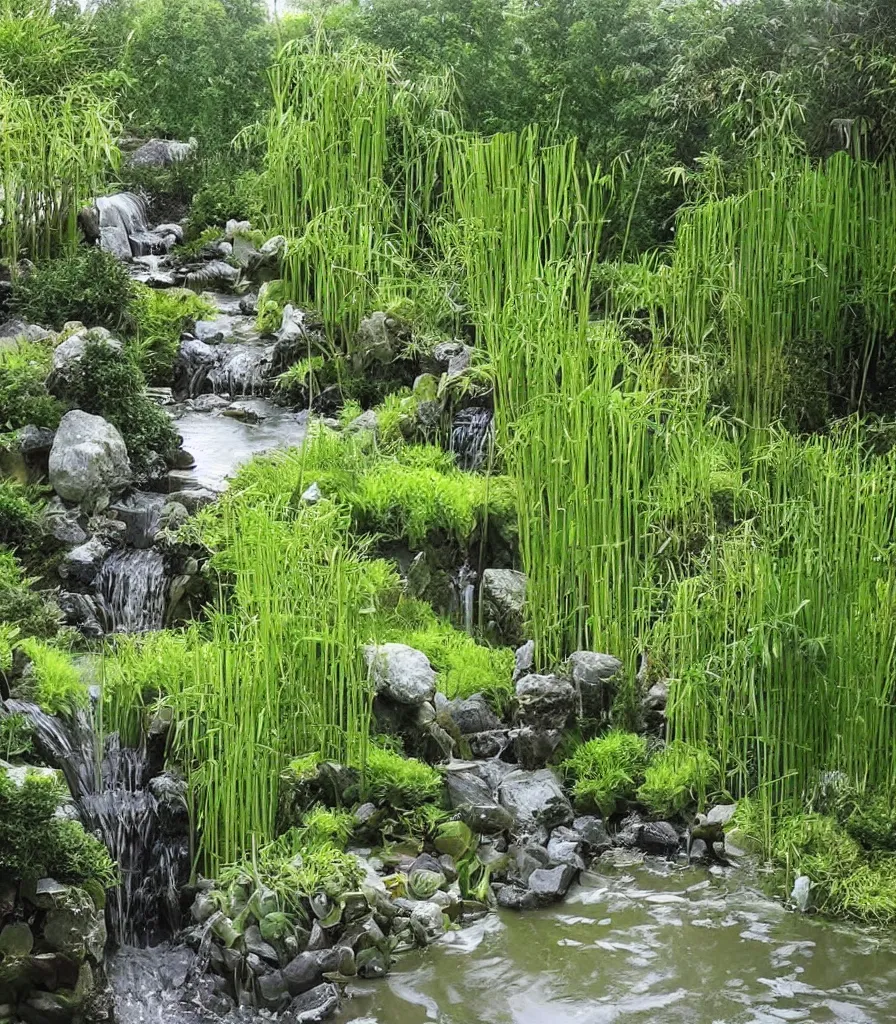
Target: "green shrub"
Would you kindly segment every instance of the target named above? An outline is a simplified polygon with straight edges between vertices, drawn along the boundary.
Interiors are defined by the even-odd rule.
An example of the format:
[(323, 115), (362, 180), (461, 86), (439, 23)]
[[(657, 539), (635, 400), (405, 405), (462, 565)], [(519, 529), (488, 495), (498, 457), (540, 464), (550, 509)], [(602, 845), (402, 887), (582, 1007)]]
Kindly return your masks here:
[(32, 753), (32, 747), (33, 729), (29, 720), (26, 716), (18, 714), (0, 717), (0, 759), (8, 761)]
[(138, 366), (129, 358), (124, 358), (101, 341), (93, 340), (87, 342), (84, 354), (71, 378), (66, 394), (74, 406), (92, 414), (103, 416), (122, 433), (133, 468), (139, 473), (152, 467), (152, 452), (168, 459), (177, 448), (178, 438), (170, 417), (146, 395), (144, 378)]
[(883, 794), (870, 794), (857, 797), (855, 806), (843, 823), (847, 832), (868, 850), (896, 851), (896, 808), (890, 798)]
[(25, 637), (53, 638), (59, 631), (60, 625), (59, 609), (31, 587), (38, 581), (26, 577), (20, 564), (11, 552), (0, 550), (0, 623), (17, 629)]
[(680, 741), (675, 741), (657, 754), (644, 772), (644, 782), (637, 791), (637, 799), (654, 814), (663, 817), (679, 814), (689, 808), (696, 808), (705, 805), (707, 796), (716, 791), (720, 783), (720, 765), (705, 749), (692, 746)]
[(590, 740), (580, 745), (561, 766), (573, 782), (573, 794), (578, 805), (584, 808), (596, 808), (606, 815), (613, 814), (619, 799), (633, 799), (643, 779), (648, 760), (645, 738), (618, 730), (612, 730), (604, 736)]
[(87, 688), (68, 653), (29, 637), (18, 645), (32, 662), (31, 688), (33, 688), (32, 699), (47, 713), (57, 715), (68, 715), (87, 704)]
[(215, 315), (215, 307), (191, 291), (184, 289), (153, 289), (140, 285), (136, 285), (132, 310), (136, 330), (135, 338), (128, 346), (130, 353), (149, 384), (156, 386), (170, 386), (182, 333), (195, 322)]
[(367, 794), (375, 802), (387, 804), (391, 807), (408, 809), (440, 800), (443, 790), (442, 777), (435, 769), (414, 758), (406, 758), (395, 752), (371, 745), (367, 751), (364, 781)]
[(65, 791), (54, 778), (28, 772), (21, 786), (0, 770), (0, 874), (31, 881), (48, 876), (64, 883), (76, 885), (97, 882), (105, 889), (117, 883), (116, 871), (103, 844), (84, 830), (80, 823), (54, 816), (56, 809)]
[[(352, 814), (313, 808), (305, 816), (301, 826), (291, 828), (265, 847), (261, 848), (253, 858), (222, 870), (219, 877), (223, 887), (246, 886), (246, 878), (251, 879), (255, 890), (266, 889), (275, 894), (277, 904), (281, 910), (303, 917), (308, 913), (303, 901), (319, 893), (336, 898), (360, 885), (362, 873), (356, 859), (343, 851), (353, 823)], [(250, 896), (247, 903), (251, 914), (253, 904)]]
[(273, 334), (281, 328), (283, 310), (288, 300), (285, 284), (281, 279), (263, 283), (258, 294), (256, 321), (256, 327), (261, 334)]
[(19, 342), (16, 346), (0, 350), (0, 429), (13, 430), (32, 424), (39, 427), (56, 429), (64, 409), (63, 405), (46, 391), (45, 381), (52, 365), (52, 348), (49, 342)]
[(8, 479), (0, 479), (0, 543), (13, 546), (25, 546), (32, 542), (37, 535), (41, 508), (33, 493), (33, 489)]
[(124, 264), (111, 254), (98, 248), (80, 248), (57, 259), (38, 264), (31, 273), (16, 280), (13, 287), (12, 306), (25, 320), (58, 330), (68, 321), (80, 321), (88, 327), (103, 327), (115, 331), (127, 325), (130, 318), (131, 280)]
[(264, 207), (264, 176), (251, 170), (235, 176), (225, 173), (208, 178), (194, 195), (190, 211), (187, 230), (190, 237), (194, 237), (210, 226), (223, 227), (229, 219), (250, 221), (257, 226), (262, 216)]

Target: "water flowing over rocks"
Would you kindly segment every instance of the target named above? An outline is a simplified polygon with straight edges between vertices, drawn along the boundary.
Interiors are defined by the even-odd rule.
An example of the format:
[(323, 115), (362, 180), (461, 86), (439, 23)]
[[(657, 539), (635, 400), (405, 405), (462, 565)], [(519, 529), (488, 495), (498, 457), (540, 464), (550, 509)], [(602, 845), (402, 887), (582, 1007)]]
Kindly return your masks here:
[(466, 470), (477, 470), (485, 464), (492, 440), (493, 418), (490, 409), (475, 407), (458, 410), (453, 420), (450, 445), (451, 450), (455, 455), (459, 468)]

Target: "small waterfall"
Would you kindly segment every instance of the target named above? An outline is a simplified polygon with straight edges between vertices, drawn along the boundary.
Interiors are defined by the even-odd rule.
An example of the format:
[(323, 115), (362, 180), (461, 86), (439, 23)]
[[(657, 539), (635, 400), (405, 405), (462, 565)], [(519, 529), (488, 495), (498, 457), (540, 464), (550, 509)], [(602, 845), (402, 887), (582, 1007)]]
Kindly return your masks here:
[(98, 197), (95, 202), (99, 216), (100, 238), (101, 247), (124, 259), (128, 259), (133, 255), (143, 255), (142, 251), (136, 253), (132, 238), (139, 239), (148, 234), (147, 209), (145, 202), (137, 195), (127, 192)]
[(179, 385), (191, 399), (208, 391), (220, 395), (243, 396), (260, 396), (269, 392), (274, 346), (256, 343), (211, 345), (197, 339), (187, 339), (182, 342), (178, 367)]
[(145, 549), (151, 547), (160, 526), (162, 511), (167, 499), (164, 495), (139, 491), (134, 491), (111, 504), (111, 510), (119, 520), (125, 523), (126, 529), (123, 542), (134, 548)]
[(164, 557), (157, 549), (117, 550), (110, 553), (103, 563), (96, 582), (98, 608), (105, 632), (143, 632), (163, 628), (166, 607), (167, 581)]
[(489, 450), (492, 436), (492, 414), (490, 410), (482, 407), (471, 407), (457, 411), (452, 425), (451, 450), (455, 455), (458, 466), (465, 470), (472, 470), (481, 467)]
[(475, 583), (478, 575), (466, 561), (457, 571), (452, 580), (455, 596), (455, 602), (459, 619), (463, 622), (463, 627), (467, 634), (472, 635), (474, 624)]
[(47, 759), (61, 767), (83, 826), (104, 842), (121, 875), (121, 886), (107, 900), (107, 922), (114, 942), (141, 946), (158, 938), (161, 931), (180, 927), (178, 890), (189, 875), (189, 851), (184, 782), (167, 773), (152, 779), (147, 747), (123, 748), (114, 732), (103, 743), (98, 724), (101, 706), (98, 688), (92, 688), (91, 709), (78, 712), (72, 720), (65, 722), (42, 711), (37, 705), (8, 699), (3, 706), (6, 714), (22, 714), (31, 721), (39, 749)]

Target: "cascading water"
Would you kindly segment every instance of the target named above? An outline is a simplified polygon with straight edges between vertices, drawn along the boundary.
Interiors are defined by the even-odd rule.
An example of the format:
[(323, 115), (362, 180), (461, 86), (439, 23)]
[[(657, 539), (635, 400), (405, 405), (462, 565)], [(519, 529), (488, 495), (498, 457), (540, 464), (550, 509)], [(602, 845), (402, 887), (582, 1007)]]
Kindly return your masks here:
[(166, 608), (168, 584), (164, 557), (160, 551), (152, 548), (132, 550), (126, 549), (113, 551), (104, 561), (96, 580), (97, 601), (99, 616), (106, 632), (143, 632), (163, 628)]
[(462, 469), (471, 470), (480, 468), (485, 460), (491, 444), (492, 432), (492, 414), (489, 409), (480, 407), (471, 407), (457, 411), (452, 425), (451, 450), (455, 455), (458, 466)]
[(466, 561), (457, 571), (452, 579), (458, 618), (462, 621), (463, 627), (467, 634), (472, 635), (474, 622), (475, 588), (477, 573)]
[(182, 389), (192, 398), (209, 391), (215, 394), (237, 396), (260, 396), (270, 392), (270, 376), (273, 359), (273, 346), (255, 342), (211, 345), (196, 339), (187, 339), (182, 343), (178, 369)]
[(90, 709), (80, 711), (68, 722), (49, 715), (32, 703), (10, 700), (4, 704), (6, 714), (21, 714), (30, 720), (40, 753), (62, 770), (83, 826), (103, 841), (120, 870), (121, 885), (108, 896), (107, 920), (113, 941), (119, 944), (143, 945), (180, 926), (178, 891), (189, 874), (189, 851), (184, 782), (166, 773), (153, 778), (147, 747), (123, 748), (116, 733), (103, 738), (100, 727), (101, 713), (99, 690), (92, 688)]

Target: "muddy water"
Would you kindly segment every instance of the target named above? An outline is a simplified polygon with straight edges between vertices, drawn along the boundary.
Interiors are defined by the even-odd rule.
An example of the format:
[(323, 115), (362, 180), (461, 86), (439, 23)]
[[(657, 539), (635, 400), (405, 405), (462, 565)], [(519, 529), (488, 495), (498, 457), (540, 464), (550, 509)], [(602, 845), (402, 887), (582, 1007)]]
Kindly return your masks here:
[(244, 403), (258, 410), (264, 416), (258, 423), (249, 423), (205, 412), (186, 412), (174, 425), (183, 438), (183, 445), (194, 457), (196, 464), (189, 474), (194, 484), (221, 491), (241, 464), (258, 454), (275, 449), (300, 445), (306, 433), (306, 424), (300, 416), (263, 399), (251, 399)]
[(342, 1024), (567, 1024), (779, 1024), (783, 1021), (872, 1023), (896, 1022), (896, 949), (878, 933), (793, 914), (748, 886), (694, 868), (683, 870), (657, 864), (615, 876), (588, 874), (562, 905), (540, 912), (494, 915), (427, 950), (404, 957), (385, 981), (356, 986), (339, 1019)]
[[(681, 869), (655, 863), (619, 874), (586, 874), (564, 903), (540, 912), (493, 914), (426, 949), (400, 958), (387, 980), (353, 983), (337, 1024), (694, 1024), (778, 1024), (788, 1021), (853, 1024), (890, 1024), (896, 1020), (896, 945), (880, 932), (793, 914), (757, 891), (743, 875), (715, 875), (698, 868)], [(118, 1024), (208, 1024), (214, 1019), (178, 1004), (171, 966), (181, 964), (176, 951), (160, 952), (153, 968), (154, 951), (135, 951), (112, 971), (119, 994)], [(227, 1024), (260, 1024), (270, 1017), (245, 1011), (231, 1016)]]

